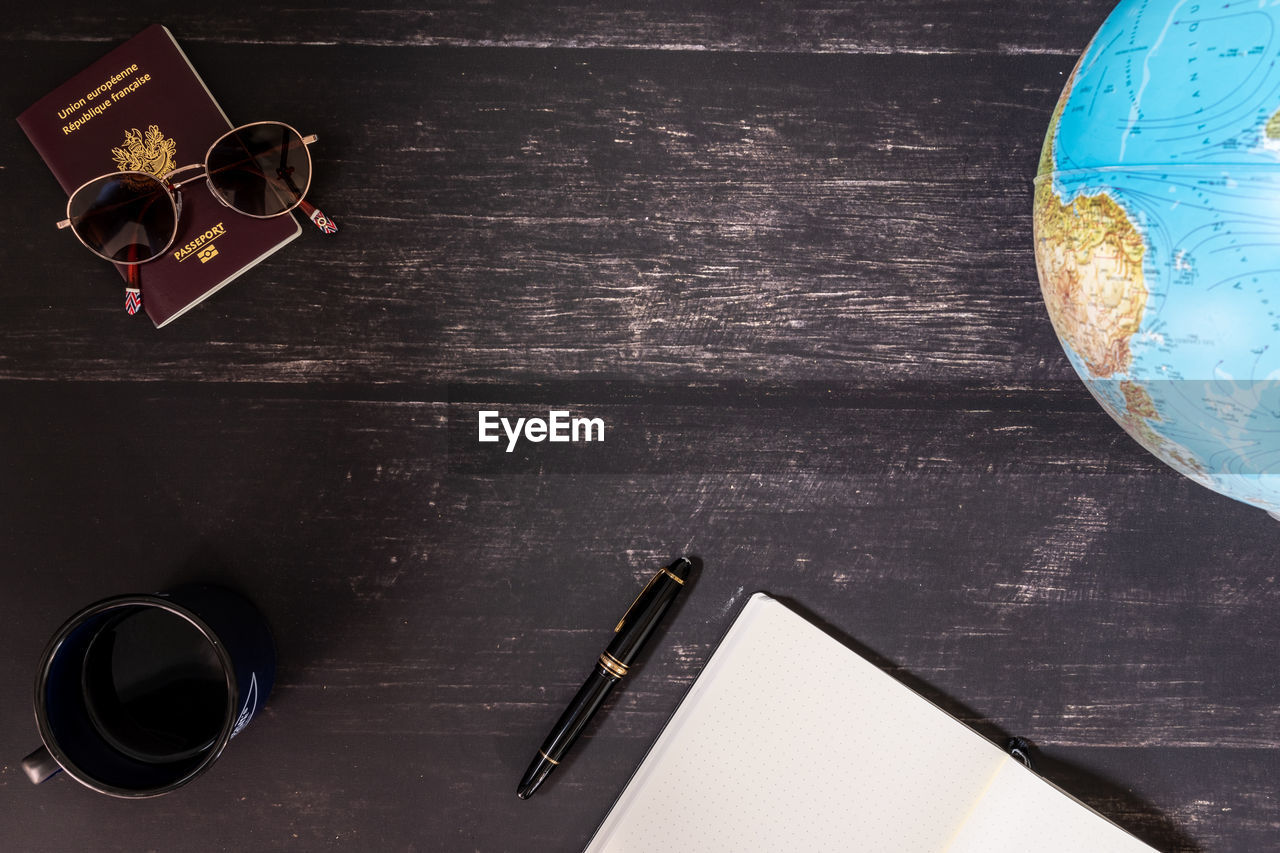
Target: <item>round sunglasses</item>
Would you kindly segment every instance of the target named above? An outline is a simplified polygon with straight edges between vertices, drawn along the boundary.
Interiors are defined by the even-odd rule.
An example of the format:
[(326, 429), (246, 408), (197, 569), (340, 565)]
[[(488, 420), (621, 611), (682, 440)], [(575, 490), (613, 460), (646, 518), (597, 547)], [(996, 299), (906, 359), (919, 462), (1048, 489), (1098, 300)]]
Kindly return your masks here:
[[(273, 218), (301, 207), (315, 225), (327, 234), (337, 232), (336, 224), (303, 198), (310, 186), (312, 167), (308, 146), (318, 138), (314, 135), (303, 136), (291, 126), (278, 122), (258, 122), (234, 128), (211, 144), (202, 163), (180, 167), (160, 176), (140, 171), (121, 171), (96, 177), (79, 186), (68, 199), (66, 218), (56, 225), (70, 229), (84, 246), (106, 261), (133, 266), (161, 257), (176, 240), (182, 204), (180, 187), (203, 178), (211, 194), (223, 205), (253, 218)], [(197, 169), (199, 173), (182, 177)]]

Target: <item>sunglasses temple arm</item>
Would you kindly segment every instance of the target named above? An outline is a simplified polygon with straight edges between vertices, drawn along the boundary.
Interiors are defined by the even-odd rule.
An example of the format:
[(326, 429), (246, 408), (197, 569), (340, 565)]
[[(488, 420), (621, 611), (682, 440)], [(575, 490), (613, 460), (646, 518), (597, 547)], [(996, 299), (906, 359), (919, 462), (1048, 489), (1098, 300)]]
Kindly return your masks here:
[(136, 263), (123, 264), (126, 278), (125, 297), (125, 309), (128, 314), (133, 315), (138, 313), (142, 306), (141, 277), (140, 264)]
[(304, 213), (313, 224), (325, 234), (332, 234), (337, 232), (338, 228), (337, 224), (316, 207), (305, 199), (301, 199), (298, 204)]

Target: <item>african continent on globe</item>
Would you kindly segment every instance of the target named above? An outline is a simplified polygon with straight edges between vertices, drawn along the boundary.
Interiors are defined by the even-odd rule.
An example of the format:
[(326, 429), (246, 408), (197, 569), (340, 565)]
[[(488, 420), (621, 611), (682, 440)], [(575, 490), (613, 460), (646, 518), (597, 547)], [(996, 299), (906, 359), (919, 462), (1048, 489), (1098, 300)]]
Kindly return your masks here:
[(1212, 489), (1280, 515), (1280, 187), (1280, 8), (1260, 4), (1123, 0), (1105, 22), (1072, 73), (1054, 111), (1035, 180), (1034, 227), (1038, 273), (1048, 313), (1069, 360), (1103, 408), (1137, 441), (1179, 472)]

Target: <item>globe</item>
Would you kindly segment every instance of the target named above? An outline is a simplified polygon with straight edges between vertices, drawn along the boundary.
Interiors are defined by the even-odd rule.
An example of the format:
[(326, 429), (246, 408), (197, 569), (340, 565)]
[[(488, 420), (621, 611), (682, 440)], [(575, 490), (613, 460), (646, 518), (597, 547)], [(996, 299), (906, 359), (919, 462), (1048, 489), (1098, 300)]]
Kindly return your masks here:
[(1280, 516), (1280, 143), (1280, 8), (1260, 4), (1124, 0), (1109, 16), (1076, 65), (1053, 112), (1035, 180), (1033, 224), (1038, 276), (1050, 320), (1071, 364), (1101, 406), (1142, 446), (1191, 480)]

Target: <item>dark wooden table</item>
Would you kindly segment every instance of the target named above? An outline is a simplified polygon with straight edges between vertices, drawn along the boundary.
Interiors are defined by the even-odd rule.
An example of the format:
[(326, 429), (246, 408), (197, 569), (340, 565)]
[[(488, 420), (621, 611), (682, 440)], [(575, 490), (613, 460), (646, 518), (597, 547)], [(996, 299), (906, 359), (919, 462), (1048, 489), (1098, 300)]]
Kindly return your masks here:
[[(234, 122), (276, 117), (321, 135), (313, 195), (344, 227), (332, 241), (310, 232), (166, 330), (123, 315), (113, 272), (52, 227), (64, 197), (14, 122), (0, 136), (0, 477), (0, 848), (7, 850), (577, 851), (585, 842), (747, 594), (760, 588), (793, 601), (984, 734), (1032, 738), (1048, 777), (1164, 851), (1263, 851), (1280, 846), (1277, 524), (1262, 513), (1190, 483), (1142, 451), (1093, 403), (1061, 352), (1040, 301), (1030, 234), (1030, 177), (1062, 82), (1112, 4), (1085, 2), (612, 2), (375, 4), (327, 11), (266, 2), (29, 5), (7, 11), (0, 60), (4, 111), (10, 117), (148, 23), (168, 24)], [(210, 578), (244, 589), (278, 632), (281, 673), (269, 706), (204, 779), (161, 799), (122, 803), (60, 778), (35, 789), (17, 765), (37, 741), (29, 694), (39, 651), (63, 618), (90, 600)], [(563, 769), (528, 803), (513, 796), (522, 770), (648, 572), (681, 552), (698, 556), (704, 569), (662, 636)], [(480, 409), (532, 417), (554, 407), (605, 420), (604, 444), (503, 447), (475, 440)]]

